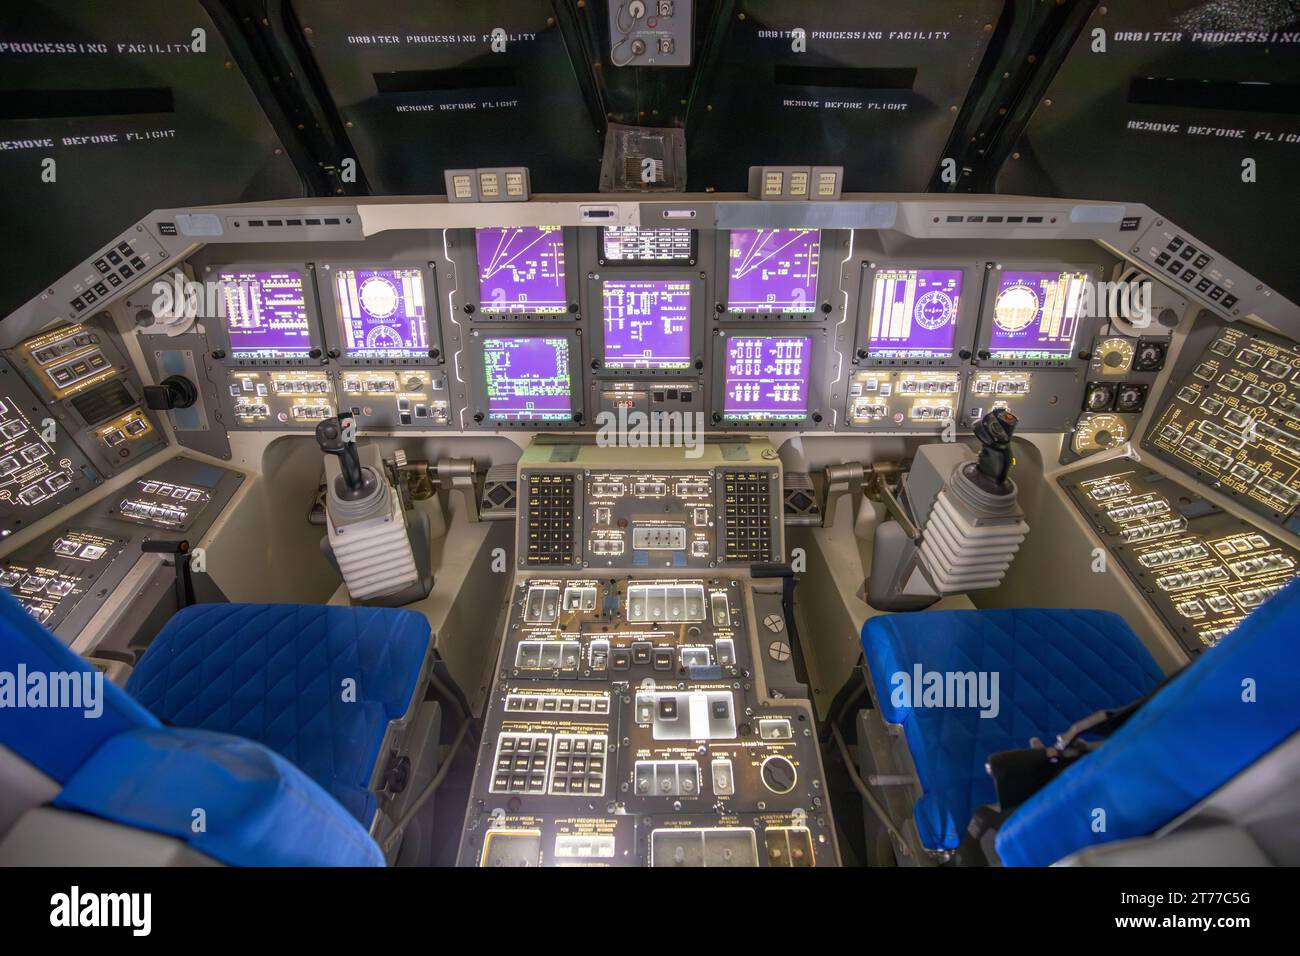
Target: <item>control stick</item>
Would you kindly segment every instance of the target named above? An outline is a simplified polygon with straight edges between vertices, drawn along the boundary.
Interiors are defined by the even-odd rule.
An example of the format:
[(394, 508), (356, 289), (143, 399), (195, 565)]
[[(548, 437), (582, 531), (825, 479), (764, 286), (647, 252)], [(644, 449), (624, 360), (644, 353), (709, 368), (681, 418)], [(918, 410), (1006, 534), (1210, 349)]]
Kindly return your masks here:
[(346, 500), (356, 500), (368, 495), (367, 483), (362, 469), (355, 439), (349, 440), (344, 435), (353, 431), (346, 426), (353, 421), (350, 413), (340, 413), (336, 419), (326, 418), (316, 425), (315, 436), (322, 453), (338, 456), (342, 474), (341, 479), (342, 486), (339, 490), (340, 497)]
[(984, 416), (973, 428), (975, 436), (981, 443), (981, 448), (974, 472), (968, 476), (982, 489), (992, 494), (1003, 495), (1011, 493), (1013, 486), (1007, 477), (1012, 463), (1010, 444), (1019, 419), (1007, 409), (995, 409)]

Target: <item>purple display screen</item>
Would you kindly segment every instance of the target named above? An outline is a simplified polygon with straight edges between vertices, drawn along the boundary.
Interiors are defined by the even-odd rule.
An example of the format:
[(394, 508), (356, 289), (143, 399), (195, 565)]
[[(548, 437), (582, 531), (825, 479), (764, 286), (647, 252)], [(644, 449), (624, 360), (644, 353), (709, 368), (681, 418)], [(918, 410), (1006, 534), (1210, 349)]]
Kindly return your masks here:
[(780, 335), (734, 335), (726, 339), (723, 416), (730, 421), (799, 421), (807, 416), (812, 344), (811, 337)]
[(880, 269), (875, 275), (868, 338), (868, 351), (871, 356), (889, 358), (950, 358), (953, 352), (963, 277), (962, 270), (921, 269)]
[(483, 357), (489, 420), (497, 421), (569, 421), (572, 417), (570, 345), (566, 337), (515, 336), (511, 337), (488, 337), (483, 340)]
[(428, 355), (428, 339), (423, 274), (419, 268), (393, 269), (342, 269), (334, 271), (334, 292), (344, 345), (348, 355), (368, 357), (411, 357)]
[(480, 289), (480, 310), (492, 314), (551, 314), (567, 312), (565, 249), (561, 227), (494, 227), (476, 229), (476, 244)]
[(689, 280), (606, 280), (602, 287), (604, 334), (604, 366), (611, 369), (641, 369), (662, 370), (690, 368), (691, 362), (691, 286)]
[(220, 272), (218, 278), (222, 291), (232, 355), (239, 357), (268, 358), (305, 356), (313, 347), (305, 299), (303, 274), (296, 271), (282, 272)]
[(1025, 271), (1008, 271), (1001, 274), (994, 303), (992, 325), (987, 348), (994, 358), (1023, 359), (1067, 358), (1073, 354), (1081, 309), (1089, 276), (1084, 273)]
[(815, 229), (737, 229), (730, 232), (729, 271), (727, 311), (735, 313), (812, 313), (816, 308), (816, 291), (819, 265), (820, 233)]

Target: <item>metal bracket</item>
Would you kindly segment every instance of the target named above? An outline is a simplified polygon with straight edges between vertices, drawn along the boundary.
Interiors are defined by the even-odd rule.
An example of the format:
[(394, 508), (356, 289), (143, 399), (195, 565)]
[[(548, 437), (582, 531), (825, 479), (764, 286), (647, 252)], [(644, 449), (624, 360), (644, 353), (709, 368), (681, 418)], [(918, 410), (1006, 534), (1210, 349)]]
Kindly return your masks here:
[(478, 523), (481, 519), (479, 508), (480, 501), (476, 478), (477, 474), (476, 464), (473, 458), (443, 458), (438, 461), (436, 469), (439, 488), (460, 492), (465, 505), (467, 518), (472, 523)]

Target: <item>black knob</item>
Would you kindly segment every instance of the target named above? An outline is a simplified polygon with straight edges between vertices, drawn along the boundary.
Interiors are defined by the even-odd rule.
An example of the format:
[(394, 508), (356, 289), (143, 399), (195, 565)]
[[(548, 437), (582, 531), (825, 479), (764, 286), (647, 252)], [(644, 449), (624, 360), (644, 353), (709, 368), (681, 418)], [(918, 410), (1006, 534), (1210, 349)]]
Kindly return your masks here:
[(697, 359), (694, 363), (694, 367), (697, 371), (703, 369), (704, 363), (702, 359)]
[(428, 350), (428, 357), (437, 359), (440, 355), (440, 350), (436, 348)]
[(318, 348), (312, 348), (308, 353), (311, 358), (320, 358), (322, 354), (321, 350)]
[(868, 350), (864, 348), (858, 349), (856, 354), (859, 359), (866, 359), (869, 354)]
[(593, 370), (598, 370), (600, 367), (600, 361), (596, 359), (593, 359), (590, 364)]
[(720, 413), (712, 413), (712, 420), (715, 424), (722, 422), (722, 417)]
[(327, 353), (330, 358), (335, 359), (339, 358), (341, 354), (340, 349), (332, 348)]
[(572, 416), (572, 420), (576, 423), (580, 424), (583, 420), (583, 414), (580, 412), (575, 412)]
[(194, 405), (198, 397), (198, 390), (194, 383), (181, 375), (174, 375), (164, 379), (158, 386), (145, 386), (144, 391), (147, 407), (156, 410), (170, 410), (180, 408), (188, 408)]
[(986, 360), (991, 357), (991, 353), (987, 350), (979, 350), (978, 357), (982, 360)]
[(473, 416), (473, 420), (477, 423), (481, 423), (484, 419), (485, 415), (481, 412), (476, 412)]
[(578, 303), (570, 303), (568, 306), (568, 311), (571, 313), (577, 313), (579, 308)]
[(832, 306), (828, 303), (823, 303), (821, 306), (821, 311), (825, 314), (829, 314), (832, 310)]
[(765, 786), (771, 791), (778, 794), (785, 794), (794, 789), (797, 777), (795, 767), (787, 757), (775, 755), (768, 758), (763, 764), (761, 770), (761, 779)]
[(821, 423), (823, 419), (822, 413), (818, 412), (814, 412), (812, 416), (811, 416), (814, 423)]
[(715, 303), (714, 309), (716, 313), (720, 314), (724, 312), (724, 305), (721, 303)]
[(220, 360), (225, 358), (227, 353), (221, 349), (213, 350), (211, 354), (214, 359)]
[(463, 307), (463, 311), (467, 314), (473, 314), (475, 310), (475, 307), (473, 303), (466, 303)]
[(970, 359), (972, 354), (969, 349), (962, 349), (958, 352), (959, 358), (965, 360)]

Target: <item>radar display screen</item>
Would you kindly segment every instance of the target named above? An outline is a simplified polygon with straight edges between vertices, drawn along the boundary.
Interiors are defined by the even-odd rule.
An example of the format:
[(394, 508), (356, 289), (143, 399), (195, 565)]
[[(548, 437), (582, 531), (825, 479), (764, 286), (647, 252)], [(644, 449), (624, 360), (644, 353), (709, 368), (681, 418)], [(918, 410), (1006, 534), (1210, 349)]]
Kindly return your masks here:
[(691, 366), (691, 288), (689, 280), (607, 280), (602, 287), (604, 334), (604, 366), (611, 369), (637, 369), (660, 370), (685, 369)]
[(480, 288), (480, 310), (490, 314), (559, 314), (567, 311), (565, 250), (562, 227), (526, 227), (482, 228), (476, 230), (476, 246)]
[(427, 356), (429, 350), (423, 273), (420, 268), (358, 269), (343, 268), (334, 273), (334, 292), (344, 345), (348, 356), (376, 358), (411, 358)]
[(987, 348), (993, 358), (1018, 360), (1063, 359), (1072, 356), (1086, 287), (1089, 280), (1088, 274), (1071, 272), (1008, 271), (1001, 273), (993, 309), (992, 326)]
[(489, 421), (570, 421), (572, 416), (570, 342), (566, 337), (513, 336), (484, 338), (482, 347)]
[(892, 358), (950, 358), (953, 352), (964, 272), (957, 269), (880, 269), (875, 275), (867, 348), (873, 357)]
[(231, 352), (234, 357), (267, 359), (305, 357), (313, 348), (302, 273), (295, 271), (239, 272), (227, 271), (219, 273), (219, 281), (222, 288)]
[(726, 340), (723, 418), (730, 421), (800, 421), (807, 416), (812, 344), (811, 337), (783, 335), (735, 335)]
[(816, 229), (737, 229), (730, 232), (727, 311), (734, 313), (772, 313), (807, 314), (815, 311), (820, 248), (820, 232)]
[(601, 259), (606, 262), (627, 262), (691, 264), (695, 261), (693, 229), (673, 227), (649, 228), (633, 226), (610, 226), (601, 228)]

